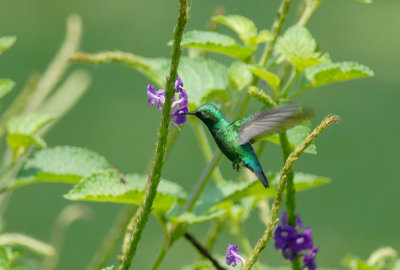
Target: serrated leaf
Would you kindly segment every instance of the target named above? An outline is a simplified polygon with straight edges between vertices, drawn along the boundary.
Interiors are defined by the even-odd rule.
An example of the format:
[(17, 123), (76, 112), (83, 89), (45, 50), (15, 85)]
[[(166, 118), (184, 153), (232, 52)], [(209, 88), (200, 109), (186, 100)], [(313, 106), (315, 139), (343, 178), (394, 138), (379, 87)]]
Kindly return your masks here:
[[(178, 73), (184, 84), (183, 88), (187, 90), (189, 103), (192, 106), (196, 108), (203, 104), (202, 101), (203, 97), (207, 95), (211, 89), (227, 89), (229, 80), (228, 77), (228, 71), (225, 66), (211, 59), (193, 58), (182, 57), (180, 63), (178, 70)], [(169, 60), (165, 59), (148, 59), (152, 72), (157, 76), (148, 76), (151, 79), (161, 87), (165, 86), (165, 79), (169, 71)]]
[(16, 37), (14, 36), (2, 36), (4, 37), (0, 37), (0, 55), (5, 51), (11, 47), (15, 42), (16, 41)]
[(35, 133), (48, 123), (54, 119), (51, 116), (43, 114), (32, 114), (27, 116), (23, 115), (19, 115), (14, 117), (8, 121), (7, 126), (8, 135), (7, 138), (7, 142), (9, 146), (14, 152), (14, 159), (18, 158), (26, 152), (30, 146), (46, 147), (46, 143)]
[(181, 44), (183, 47), (203, 49), (204, 50), (211, 51), (227, 55), (245, 62), (251, 57), (255, 49), (256, 48), (243, 47), (238, 44), (234, 39), (229, 36), (221, 34), (216, 32), (211, 32), (194, 30), (192, 31), (186, 32), (183, 36)]
[(246, 64), (237, 61), (232, 64), (229, 68), (229, 78), (231, 86), (231, 88), (237, 90), (241, 90), (247, 86), (251, 83), (253, 77), (251, 72), (248, 69)]
[[(115, 202), (118, 203), (130, 203), (138, 205), (141, 205), (144, 194), (145, 193), (148, 176), (144, 176), (136, 174), (126, 175), (124, 179), (126, 182), (124, 183), (117, 172), (113, 170), (109, 170), (100, 173), (96, 173), (84, 178), (67, 193), (64, 197), (70, 200), (89, 201)], [(154, 211), (161, 215), (165, 214), (176, 202), (183, 204), (186, 198), (186, 195), (183, 189), (179, 185), (161, 178), (161, 181), (157, 191), (157, 195), (154, 204)]]
[(37, 152), (26, 161), (22, 169), (17, 176), (17, 180), (14, 185), (20, 185), (29, 183), (42, 181), (47, 182), (54, 182), (77, 183), (83, 178), (97, 172), (101, 172), (110, 168), (109, 164), (105, 159), (105, 158), (90, 150), (84, 148), (69, 146), (56, 146), (58, 147), (44, 149)]
[(304, 72), (304, 76), (302, 80), (302, 87), (307, 88), (315, 87), (331, 83), (354, 79), (365, 77), (370, 77), (374, 76), (374, 72), (368, 67), (355, 62), (341, 62), (337, 63), (325, 63), (317, 65), (307, 68)]
[(252, 42), (253, 38), (258, 36), (257, 34), (257, 30), (256, 26), (253, 21), (243, 16), (239, 15), (220, 15), (212, 18), (215, 21), (223, 24), (230, 28), (237, 33), (240, 38), (245, 44), (246, 46), (250, 46), (257, 45)]
[(277, 88), (280, 84), (280, 80), (278, 76), (275, 74), (262, 67), (254, 65), (248, 65), (248, 69), (255, 75), (266, 81), (273, 89), (277, 89)]
[(2, 98), (10, 92), (14, 87), (15, 86), (15, 82), (11, 80), (7, 79), (0, 79), (0, 99)]
[(313, 37), (311, 35), (307, 28), (300, 26), (296, 25), (291, 27), (285, 32), (284, 36), (279, 38), (277, 42), (277, 47), (282, 56), (300, 71), (303, 71), (305, 68), (321, 63), (320, 57), (320, 53), (316, 52), (317, 44)]
[[(311, 131), (311, 124), (309, 120), (304, 120), (301, 124), (297, 125), (294, 127), (287, 130), (287, 134), (291, 149), (292, 148), (293, 149), (302, 142)], [(262, 139), (267, 140), (268, 140), (276, 144), (280, 145), (280, 141), (279, 136), (275, 134), (273, 135)], [(314, 142), (311, 145), (306, 148), (304, 152), (306, 153), (313, 154), (317, 154), (316, 146)]]

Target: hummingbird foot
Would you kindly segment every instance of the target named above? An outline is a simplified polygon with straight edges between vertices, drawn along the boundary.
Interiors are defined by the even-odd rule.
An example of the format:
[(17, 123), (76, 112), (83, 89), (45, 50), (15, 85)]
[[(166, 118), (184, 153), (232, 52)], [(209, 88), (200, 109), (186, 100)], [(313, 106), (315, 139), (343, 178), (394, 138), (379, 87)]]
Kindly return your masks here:
[(233, 164), (232, 162), (232, 165), (233, 169), (239, 172), (240, 168), (240, 165), (239, 164), (234, 162)]

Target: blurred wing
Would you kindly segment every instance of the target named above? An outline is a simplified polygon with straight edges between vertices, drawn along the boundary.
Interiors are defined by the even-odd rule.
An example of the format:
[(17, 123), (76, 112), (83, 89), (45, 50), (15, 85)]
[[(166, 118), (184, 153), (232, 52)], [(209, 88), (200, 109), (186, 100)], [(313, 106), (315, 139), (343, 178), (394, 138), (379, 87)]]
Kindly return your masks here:
[(255, 115), (247, 121), (243, 123), (244, 119), (240, 119), (231, 124), (238, 126), (242, 124), (238, 133), (237, 140), (240, 144), (244, 144), (248, 142), (253, 143), (262, 137), (266, 137), (276, 133), (282, 132), (300, 123), (311, 116), (313, 115), (311, 111), (300, 112), (294, 113), (299, 108), (299, 104), (291, 104), (286, 106), (275, 109), (268, 110), (264, 112)]

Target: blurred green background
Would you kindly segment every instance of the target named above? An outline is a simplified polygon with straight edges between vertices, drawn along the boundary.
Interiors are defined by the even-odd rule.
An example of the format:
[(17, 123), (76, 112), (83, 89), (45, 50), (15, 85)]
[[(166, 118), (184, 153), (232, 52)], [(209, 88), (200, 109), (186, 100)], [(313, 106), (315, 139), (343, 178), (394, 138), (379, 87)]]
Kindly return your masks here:
[[(400, 88), (399, 64), (400, 58), (400, 0), (377, 0), (370, 6), (351, 0), (325, 0), (307, 25), (324, 52), (329, 52), (334, 61), (353, 60), (371, 67), (376, 73), (375, 78), (352, 81), (315, 89), (303, 95), (300, 101), (315, 110), (316, 116), (312, 121), (315, 126), (326, 114), (335, 113), (342, 117), (341, 122), (331, 128), (317, 140), (318, 156), (304, 155), (296, 165), (296, 170), (331, 177), (331, 184), (298, 195), (298, 209), (306, 226), (313, 227), (314, 241), (321, 248), (317, 258), (318, 265), (326, 267), (340, 267), (342, 258), (349, 252), (365, 258), (376, 248), (388, 245), (400, 249), (400, 182), (398, 178), (400, 146), (399, 142)], [(86, 0), (53, 1), (49, 0), (0, 0), (0, 35), (16, 35), (18, 39), (14, 47), (0, 58), (0, 77), (15, 79), (19, 90), (31, 71), (43, 72), (60, 45), (65, 33), (65, 20), (72, 12), (82, 16), (84, 28), (81, 49), (88, 52), (115, 50), (130, 51), (143, 56), (169, 56), (170, 48), (165, 44), (171, 39), (177, 11), (177, 1), (143, 0), (126, 1)], [(73, 64), (73, 68), (82, 67), (92, 72), (93, 82), (89, 91), (66, 117), (45, 136), (49, 146), (62, 145), (82, 146), (97, 151), (123, 172), (142, 172), (154, 153), (156, 134), (159, 124), (159, 112), (147, 107), (146, 86), (150, 81), (129, 68), (115, 64), (94, 66)], [(48, 241), (55, 218), (61, 209), (70, 203), (61, 197), (71, 186), (56, 184), (35, 184), (15, 191), (6, 214), (6, 230), (25, 233)], [(94, 210), (90, 219), (75, 223), (68, 232), (58, 269), (84, 269), (122, 206), (108, 203), (84, 203)], [(270, 28), (280, 0), (203, 0), (191, 2), (190, 18), (187, 29), (203, 29), (215, 7), (220, 4), (230, 13), (242, 14), (254, 20), (260, 28)], [(178, 182), (190, 191), (205, 164), (190, 127), (186, 126), (172, 151), (163, 174), (165, 178)], [(158, 252), (163, 235), (156, 220), (152, 217), (146, 229), (135, 260), (135, 269), (147, 269)], [(175, 269), (195, 258), (195, 250), (181, 239), (172, 249), (159, 269)], [(280, 170), (281, 156), (277, 146), (270, 145), (261, 160), (265, 170)], [(246, 229), (254, 244), (265, 228), (255, 215), (248, 221)], [(273, 250), (271, 243), (260, 259), (270, 265), (282, 264), (281, 254)], [(227, 245), (233, 239), (225, 232), (218, 240), (215, 252), (223, 255)], [(190, 229), (199, 239), (205, 234), (206, 226), (200, 225)], [(222, 162), (224, 176), (234, 177), (229, 161)], [(256, 111), (255, 106), (248, 109), (248, 113)]]

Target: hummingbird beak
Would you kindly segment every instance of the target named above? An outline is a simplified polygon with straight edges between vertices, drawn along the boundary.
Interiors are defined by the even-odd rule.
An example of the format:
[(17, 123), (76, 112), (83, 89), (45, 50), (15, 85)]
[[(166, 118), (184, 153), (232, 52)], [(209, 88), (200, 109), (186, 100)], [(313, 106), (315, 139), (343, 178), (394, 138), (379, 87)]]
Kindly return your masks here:
[(194, 111), (190, 112), (182, 113), (182, 115), (196, 115), (196, 111)]

